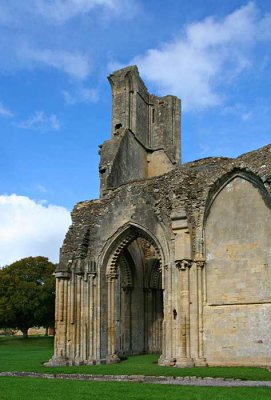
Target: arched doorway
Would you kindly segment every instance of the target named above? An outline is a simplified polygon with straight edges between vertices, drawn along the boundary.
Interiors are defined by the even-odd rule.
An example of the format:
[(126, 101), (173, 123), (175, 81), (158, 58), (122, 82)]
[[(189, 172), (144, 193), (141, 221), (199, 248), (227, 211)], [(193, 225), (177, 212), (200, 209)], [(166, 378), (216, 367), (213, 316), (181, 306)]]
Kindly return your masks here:
[(156, 242), (145, 232), (135, 227), (131, 227), (119, 236), (111, 247), (104, 276), (104, 297), (102, 301), (102, 319), (104, 326), (104, 342), (107, 348), (106, 359), (110, 362), (117, 360), (119, 356), (133, 354), (158, 353), (162, 352), (163, 294), (162, 287), (161, 254)]

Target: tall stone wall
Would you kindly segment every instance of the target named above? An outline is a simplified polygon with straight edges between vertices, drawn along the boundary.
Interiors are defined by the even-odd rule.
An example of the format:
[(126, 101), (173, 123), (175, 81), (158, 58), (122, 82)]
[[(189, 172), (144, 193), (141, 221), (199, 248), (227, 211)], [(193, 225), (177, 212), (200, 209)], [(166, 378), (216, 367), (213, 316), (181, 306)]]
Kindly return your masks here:
[(205, 228), (206, 262), (206, 296), (204, 310), (205, 338), (206, 354), (209, 364), (224, 364), (226, 360), (232, 364), (271, 363), (270, 345), (271, 313), (271, 256), (270, 249), (271, 227), (271, 204), (270, 199), (263, 185), (259, 186), (257, 182), (249, 181), (243, 176), (237, 175), (224, 186), (215, 199), (210, 209)]
[(130, 66), (112, 73), (108, 78), (112, 89), (112, 136), (126, 129), (132, 131), (141, 143), (147, 148), (153, 150), (164, 149), (173, 163), (180, 163), (180, 101), (177, 97), (169, 95), (164, 97), (160, 97), (149, 94), (148, 90), (140, 77), (136, 66)]
[(105, 195), (109, 190), (131, 181), (161, 175), (176, 167), (180, 162), (180, 101), (177, 97), (171, 96), (160, 97), (149, 94), (139, 74), (136, 66), (131, 66), (112, 73), (108, 78), (112, 89), (112, 128), (111, 139), (103, 144), (100, 151), (101, 159), (99, 168), (101, 181), (101, 196)]
[(78, 203), (72, 213), (72, 222), (61, 249), (60, 261), (56, 271), (56, 328), (55, 351), (50, 365), (92, 364), (119, 361), (119, 355), (160, 351), (160, 365), (174, 365), (178, 367), (213, 365), (271, 365), (270, 346), (270, 329), (271, 299), (270, 295), (271, 201), (271, 144), (236, 158), (208, 158), (181, 165), (177, 164), (178, 99), (170, 96), (162, 99), (149, 95), (134, 66), (113, 73), (110, 78), (113, 95), (112, 138), (101, 146), (100, 174), (101, 178), (101, 199)]

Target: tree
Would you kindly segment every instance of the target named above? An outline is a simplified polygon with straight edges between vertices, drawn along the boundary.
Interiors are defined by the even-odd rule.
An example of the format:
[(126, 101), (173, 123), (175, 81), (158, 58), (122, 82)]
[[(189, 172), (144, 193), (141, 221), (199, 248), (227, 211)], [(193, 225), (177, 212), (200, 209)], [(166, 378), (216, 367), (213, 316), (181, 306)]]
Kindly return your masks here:
[(19, 329), (23, 332), (23, 336), (27, 337), (29, 327), (42, 326), (46, 327), (54, 326), (55, 287), (55, 281), (53, 275), (56, 266), (47, 259), (49, 258), (41, 257), (28, 257), (15, 262), (8, 266), (3, 267), (0, 271), (0, 326), (4, 328), (12, 328)]

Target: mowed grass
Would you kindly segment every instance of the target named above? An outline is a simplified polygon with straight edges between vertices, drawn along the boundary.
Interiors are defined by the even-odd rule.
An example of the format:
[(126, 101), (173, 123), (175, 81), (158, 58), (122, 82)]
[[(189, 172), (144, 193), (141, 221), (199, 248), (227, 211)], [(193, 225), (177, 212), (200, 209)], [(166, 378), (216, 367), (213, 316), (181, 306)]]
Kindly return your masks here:
[(95, 399), (104, 400), (120, 400), (124, 399), (129, 400), (166, 400), (204, 400), (208, 399), (217, 400), (246, 400), (250, 399), (257, 400), (270, 400), (271, 393), (271, 389), (267, 388), (234, 388), (212, 387), (191, 387), (167, 385), (146, 384), (117, 382), (93, 382), (54, 380), (49, 380), (33, 378), (8, 378), (0, 377), (0, 399), (3, 400), (68, 400), (91, 400)]
[(264, 368), (236, 367), (208, 367), (182, 368), (162, 367), (157, 365), (158, 355), (151, 355), (133, 356), (122, 362), (117, 364), (106, 365), (88, 366), (54, 367), (46, 367), (42, 364), (47, 361), (52, 357), (53, 349), (53, 338), (39, 337), (30, 337), (28, 340), (21, 337), (0, 337), (0, 371), (18, 371), (52, 373), (63, 373), (102, 374), (125, 375), (123, 374), (133, 375), (133, 374), (158, 376), (162, 375), (167, 376), (187, 376), (210, 377), (236, 378), (246, 380), (271, 380), (271, 373)]

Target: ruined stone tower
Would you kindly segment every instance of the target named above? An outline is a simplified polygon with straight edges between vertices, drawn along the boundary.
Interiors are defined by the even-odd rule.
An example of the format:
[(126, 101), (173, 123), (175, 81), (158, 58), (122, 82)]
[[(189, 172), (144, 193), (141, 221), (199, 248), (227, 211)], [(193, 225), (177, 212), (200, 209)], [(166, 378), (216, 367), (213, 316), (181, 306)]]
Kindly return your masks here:
[(101, 181), (101, 199), (77, 203), (72, 213), (72, 223), (61, 249), (60, 262), (56, 271), (56, 331), (54, 356), (48, 365), (94, 364), (116, 362), (121, 355), (160, 353), (159, 365), (182, 367), (212, 365), (271, 365), (271, 195), (271, 145), (235, 158), (208, 158), (180, 165), (180, 101), (174, 96), (157, 97), (149, 94), (134, 65), (115, 72), (109, 78), (113, 96), (112, 129), (111, 138), (100, 147), (101, 159), (99, 170)]
[(101, 159), (99, 168), (101, 184), (101, 196), (104, 196), (107, 191), (130, 181), (143, 179), (163, 174), (170, 171), (180, 163), (180, 100), (174, 96), (159, 97), (149, 94), (139, 74), (136, 66), (131, 66), (115, 72), (108, 77), (112, 90), (112, 127), (111, 139), (103, 144), (100, 151)]

